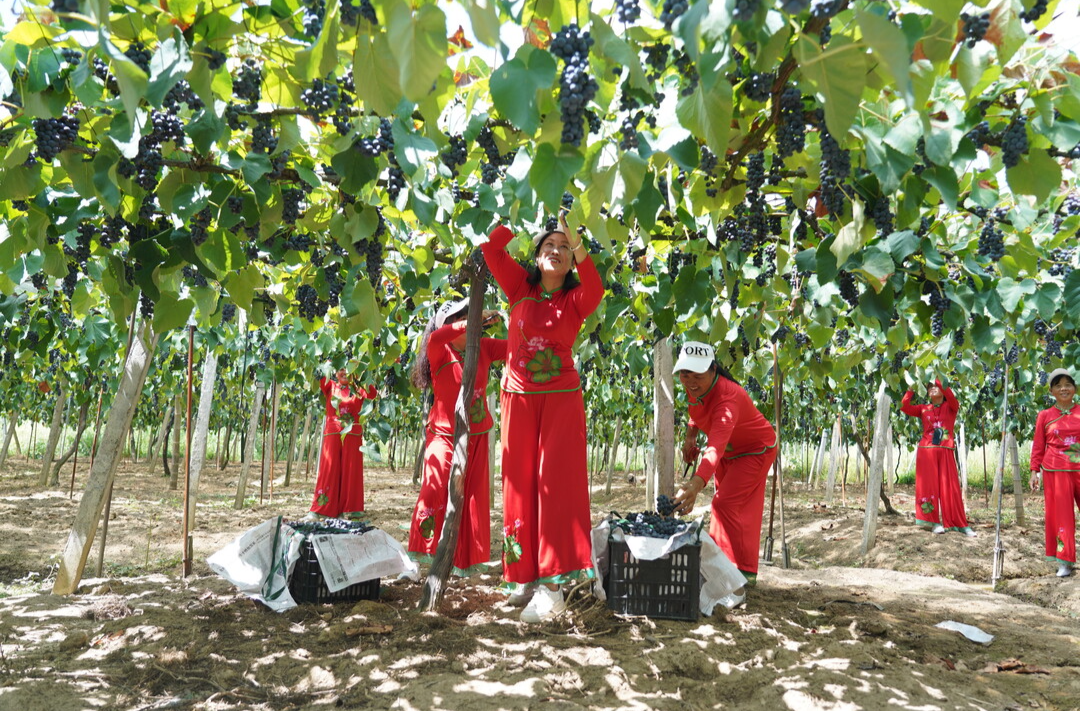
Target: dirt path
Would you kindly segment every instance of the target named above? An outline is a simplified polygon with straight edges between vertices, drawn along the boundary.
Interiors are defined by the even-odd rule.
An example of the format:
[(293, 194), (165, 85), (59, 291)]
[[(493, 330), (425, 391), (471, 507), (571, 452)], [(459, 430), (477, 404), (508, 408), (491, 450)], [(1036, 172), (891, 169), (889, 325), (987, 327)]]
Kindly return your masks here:
[[(79, 593), (65, 598), (50, 595), (54, 564), (77, 506), (63, 493), (37, 490), (32, 468), (15, 461), (0, 474), (0, 709), (311, 709), (324, 707), (419, 709), (851, 709), (1074, 709), (1080, 707), (1080, 581), (1057, 579), (1041, 557), (1041, 500), (1028, 497), (1028, 525), (1004, 527), (1005, 580), (995, 594), (988, 585), (994, 538), (990, 510), (970, 511), (980, 537), (935, 536), (913, 526), (909, 492), (898, 491), (893, 500), (902, 517), (882, 517), (877, 545), (866, 558), (859, 554), (863, 515), (848, 491), (848, 506), (822, 507), (820, 492), (789, 491), (786, 519), (792, 568), (765, 565), (745, 608), (692, 623), (617, 617), (590, 596), (575, 597), (570, 614), (551, 625), (528, 627), (503, 602), (496, 575), (454, 581), (439, 616), (415, 613), (419, 584), (385, 580), (381, 601), (331, 606), (303, 605), (282, 615), (267, 611), (209, 572), (204, 558), (244, 530), (274, 515), (299, 516), (307, 509), (310, 482), (275, 492), (273, 504), (252, 498), (240, 513), (230, 508), (238, 467), (206, 474), (197, 518), (195, 576), (179, 578), (180, 495), (137, 465), (124, 465), (116, 489), (103, 578), (92, 578), (96, 549)], [(416, 493), (406, 472), (368, 471), (369, 510), (376, 525), (402, 541)], [(622, 483), (611, 497), (594, 496), (594, 512), (642, 510), (643, 488)], [(946, 619), (976, 626), (995, 637), (987, 646), (935, 626)], [(780, 535), (776, 528), (775, 558), (780, 561)]]

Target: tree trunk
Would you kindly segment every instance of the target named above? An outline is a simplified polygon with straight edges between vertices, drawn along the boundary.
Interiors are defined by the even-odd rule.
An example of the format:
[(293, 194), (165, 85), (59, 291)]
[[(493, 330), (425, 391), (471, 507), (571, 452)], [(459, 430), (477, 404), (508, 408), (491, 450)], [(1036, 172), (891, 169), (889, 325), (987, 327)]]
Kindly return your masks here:
[(895, 471), (894, 460), (895, 452), (893, 444), (893, 430), (890, 422), (886, 437), (885, 461), (883, 477), (887, 477), (887, 491), (890, 496), (894, 494), (895, 480)]
[[(268, 493), (270, 502), (273, 502), (273, 480), (275, 457), (275, 449), (274, 444), (276, 440), (277, 413), (280, 400), (280, 383), (275, 381), (272, 385), (272, 393), (268, 427), (264, 432), (264, 443), (262, 460), (263, 464), (262, 471), (262, 486), (260, 497), (262, 497), (264, 492)], [(269, 447), (266, 443), (268, 429)]]
[(1013, 482), (1014, 500), (1016, 524), (1019, 526), (1025, 526), (1024, 496), (1022, 474), (1020, 468), (1018, 445), (1015, 437), (1011, 432), (1008, 438), (1008, 445), (1013, 473)]
[(71, 446), (60, 458), (55, 465), (52, 473), (50, 479), (54, 486), (58, 484), (60, 470), (66, 462), (77, 450), (80, 440), (85, 428), (89, 405), (88, 401), (80, 407), (79, 411), (74, 442)]
[(318, 428), (316, 432), (312, 433), (305, 464), (305, 481), (310, 479), (311, 466), (313, 462), (317, 462), (317, 454), (320, 450), (325, 430), (325, 416), (318, 421)]
[(112, 483), (122, 450), (151, 361), (157, 338), (148, 325), (144, 325), (133, 339), (116, 396), (110, 408), (99, 453), (90, 472), (85, 492), (81, 498), (73, 525), (66, 542), (53, 590), (54, 594), (68, 595), (74, 592), (80, 580), (104, 506), (106, 493)]
[(612, 482), (616, 463), (619, 441), (621, 433), (623, 418), (617, 418), (614, 433), (614, 451), (608, 467), (606, 475), (605, 492), (606, 496), (611, 494)]
[(659, 494), (674, 496), (675, 439), (673, 355), (670, 340), (662, 337), (654, 346), (654, 415), (655, 467), (647, 479), (646, 510), (654, 510), (656, 498)]
[(966, 511), (966, 500), (968, 477), (966, 437), (965, 427), (962, 422), (957, 429), (956, 450), (960, 480), (962, 498), (964, 502)]
[[(293, 482), (293, 462), (296, 458), (296, 433), (300, 428), (300, 413), (293, 413), (293, 427), (288, 429), (288, 450), (285, 454), (285, 487), (288, 488), (289, 483)], [(311, 413), (309, 410), (308, 415), (308, 422), (311, 422)]]
[(0, 449), (0, 467), (2, 467), (6, 461), (9, 450), (10, 444), (12, 440), (17, 426), (18, 418), (17, 412), (13, 412), (10, 418), (5, 434), (2, 449)]
[(825, 501), (827, 506), (832, 506), (836, 480), (841, 454), (840, 449), (842, 442), (842, 420), (840, 415), (837, 415), (833, 428), (830, 450), (830, 464), (826, 482)]
[(179, 391), (175, 396), (173, 410), (174, 415), (172, 423), (172, 448), (170, 482), (169, 485), (170, 490), (178, 490), (180, 467), (182, 453), (182, 449), (180, 445), (180, 441), (181, 433), (184, 428), (182, 422), (181, 413), (184, 411), (182, 395)]
[(888, 444), (888, 433), (890, 425), (891, 399), (886, 390), (886, 385), (883, 379), (878, 389), (877, 408), (875, 414), (874, 427), (867, 486), (866, 511), (862, 543), (862, 554), (866, 556), (876, 543), (876, 532), (878, 517), (878, 501), (883, 493), (881, 488), (885, 449)]
[(231, 441), (232, 429), (231, 423), (226, 425), (225, 430), (224, 441), (219, 447), (217, 463), (219, 470), (224, 470), (228, 464), (229, 450)]
[(169, 464), (170, 446), (170, 436), (175, 425), (175, 419), (177, 415), (175, 408), (170, 407), (170, 411), (166, 420), (166, 426), (163, 437), (163, 445), (161, 453), (161, 457), (163, 470), (163, 476), (172, 480), (172, 469)]
[(824, 462), (824, 457), (828, 447), (829, 441), (829, 433), (827, 429), (823, 427), (821, 435), (820, 442), (815, 454), (814, 460), (807, 478), (807, 489), (811, 488), (814, 484), (815, 479), (819, 477), (821, 468)]
[(242, 509), (246, 491), (248, 478), (257, 435), (259, 430), (259, 417), (265, 388), (261, 383), (257, 383), (251, 409), (247, 431), (243, 446), (243, 455), (240, 474), (237, 486), (237, 490), (234, 502), (234, 509), (238, 510)]
[(52, 462), (64, 423), (64, 416), (66, 409), (66, 394), (58, 385), (55, 390), (56, 396), (50, 430), (45, 451), (42, 458), (42, 465), (40, 473), (39, 485), (43, 487), (48, 486), (58, 486), (58, 480), (54, 483), (50, 475)]
[(214, 387), (216, 382), (218, 356), (212, 348), (208, 347), (204, 358), (198, 408), (191, 448), (189, 479), (187, 489), (188, 532), (195, 529), (195, 516), (198, 487), (202, 470), (205, 464), (209, 430), (209, 422), (213, 406)]
[(455, 408), (454, 448), (449, 479), (448, 494), (444, 521), (439, 541), (417, 609), (424, 611), (434, 611), (441, 602), (457, 546), (464, 491), (464, 475), (467, 465), (470, 420), (467, 410), (471, 403), (478, 367), (485, 282), (479, 274), (474, 274), (471, 280), (469, 297), (470, 301), (466, 329), (466, 345), (461, 385)]

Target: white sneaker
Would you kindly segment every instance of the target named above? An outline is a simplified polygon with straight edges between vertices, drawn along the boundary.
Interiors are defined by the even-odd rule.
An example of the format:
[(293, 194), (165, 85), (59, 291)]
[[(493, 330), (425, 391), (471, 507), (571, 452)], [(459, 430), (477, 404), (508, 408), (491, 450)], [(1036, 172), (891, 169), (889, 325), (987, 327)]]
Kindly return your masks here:
[(331, 517), (323, 515), (313, 511), (309, 511), (301, 520), (307, 522), (319, 522), (327, 520)]
[(969, 527), (960, 530), (962, 534), (967, 537), (977, 537), (977, 533)]
[(566, 606), (561, 590), (551, 590), (545, 585), (538, 585), (531, 600), (522, 612), (520, 618), (524, 623), (538, 623), (548, 621), (553, 619), (566, 610)]
[(518, 584), (514, 591), (507, 599), (507, 604), (513, 607), (524, 607), (532, 600), (537, 588), (537, 584)]
[(721, 598), (718, 603), (729, 609), (734, 609), (745, 604), (746, 595), (744, 590), (743, 592), (733, 592)]
[(1071, 564), (1067, 563), (1061, 563), (1057, 572), (1057, 577), (1068, 577), (1072, 575), (1073, 569)]
[(937, 534), (941, 534), (945, 533), (945, 528), (940, 524), (938, 524), (933, 527), (932, 533)]

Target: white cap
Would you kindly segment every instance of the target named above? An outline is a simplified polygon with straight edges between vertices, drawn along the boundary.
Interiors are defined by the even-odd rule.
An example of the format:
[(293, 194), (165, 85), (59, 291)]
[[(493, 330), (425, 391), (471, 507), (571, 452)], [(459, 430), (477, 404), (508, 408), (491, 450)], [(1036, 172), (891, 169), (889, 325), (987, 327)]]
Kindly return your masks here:
[(705, 343), (692, 341), (684, 343), (673, 369), (675, 373), (684, 370), (700, 373), (708, 371), (715, 359), (715, 349), (710, 345)]
[(466, 298), (456, 301), (448, 302), (439, 307), (435, 316), (435, 327), (440, 328), (452, 317), (467, 309), (470, 301)]
[(1073, 379), (1072, 373), (1068, 370), (1063, 368), (1058, 368), (1048, 374), (1047, 385), (1049, 386), (1053, 383), (1055, 378), (1063, 375), (1069, 377), (1072, 381)]

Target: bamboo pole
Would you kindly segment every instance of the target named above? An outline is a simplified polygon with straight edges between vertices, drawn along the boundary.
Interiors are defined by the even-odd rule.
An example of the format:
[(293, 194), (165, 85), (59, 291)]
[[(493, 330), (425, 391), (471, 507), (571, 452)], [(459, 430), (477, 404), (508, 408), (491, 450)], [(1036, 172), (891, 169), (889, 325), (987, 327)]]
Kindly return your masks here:
[(185, 471), (183, 497), (182, 532), (181, 540), (182, 550), (182, 574), (184, 578), (190, 575), (192, 566), (192, 549), (190, 537), (189, 504), (191, 476), (192, 417), (194, 344), (195, 326), (189, 326), (188, 333), (188, 355), (187, 364), (185, 446), (184, 465)]

